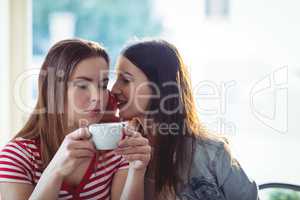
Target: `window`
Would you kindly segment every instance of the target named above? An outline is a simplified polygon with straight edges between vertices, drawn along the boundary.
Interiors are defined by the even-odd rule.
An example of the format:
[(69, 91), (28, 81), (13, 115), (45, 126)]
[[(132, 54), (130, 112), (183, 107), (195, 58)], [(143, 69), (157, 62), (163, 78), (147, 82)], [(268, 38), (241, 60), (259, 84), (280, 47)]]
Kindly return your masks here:
[[(104, 45), (110, 54), (112, 67), (120, 50), (126, 41), (135, 37), (151, 37), (159, 36), (162, 31), (161, 21), (154, 16), (153, 1), (149, 0), (139, 1), (141, 0), (133, 0), (129, 2), (122, 0), (108, 0), (104, 1), (92, 0), (61, 0), (32, 0), (32, 23), (32, 68), (39, 68), (45, 55), (51, 46), (56, 42), (63, 39), (75, 37), (96, 41)], [(32, 85), (32, 103), (36, 98), (37, 92), (36, 79)]]
[(229, 0), (205, 0), (205, 13), (207, 17), (227, 17), (229, 14)]

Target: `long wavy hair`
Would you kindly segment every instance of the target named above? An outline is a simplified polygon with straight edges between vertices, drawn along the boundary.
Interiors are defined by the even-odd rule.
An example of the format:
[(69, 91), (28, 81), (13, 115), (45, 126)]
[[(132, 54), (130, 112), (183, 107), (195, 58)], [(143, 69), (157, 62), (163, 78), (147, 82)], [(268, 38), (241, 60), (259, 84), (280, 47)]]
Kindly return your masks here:
[(67, 39), (69, 40), (64, 40), (57, 43), (50, 49), (42, 65), (38, 80), (38, 97), (36, 105), (33, 112), (24, 126), (16, 135), (13, 139), (20, 137), (27, 139), (38, 139), (40, 147), (43, 166), (45, 169), (57, 151), (65, 136), (65, 133), (68, 129), (66, 121), (67, 117), (64, 109), (67, 98), (67, 86), (69, 78), (78, 63), (85, 59), (93, 57), (103, 57), (109, 65), (109, 57), (105, 49), (97, 43), (80, 39)]
[[(165, 127), (171, 127), (175, 124), (178, 128), (175, 134), (169, 129), (163, 131), (158, 128), (154, 130), (155, 134), (154, 138), (154, 155), (151, 162), (153, 161), (155, 177), (155, 190), (156, 196), (165, 193), (173, 192), (177, 193), (177, 187), (183, 180), (182, 169), (188, 170), (193, 159), (187, 160), (187, 155), (193, 155), (194, 148), (190, 146), (194, 146), (196, 139), (205, 140), (211, 136), (199, 119), (196, 110), (195, 102), (193, 97), (190, 78), (187, 68), (182, 59), (176, 47), (166, 41), (158, 39), (148, 39), (135, 41), (126, 46), (120, 54), (125, 57), (145, 73), (148, 79), (156, 88), (153, 93), (158, 89), (159, 93), (159, 98), (154, 98), (150, 100), (149, 110), (151, 114), (146, 117), (150, 119), (158, 126), (163, 123)], [(187, 142), (186, 138), (192, 138), (192, 143)]]

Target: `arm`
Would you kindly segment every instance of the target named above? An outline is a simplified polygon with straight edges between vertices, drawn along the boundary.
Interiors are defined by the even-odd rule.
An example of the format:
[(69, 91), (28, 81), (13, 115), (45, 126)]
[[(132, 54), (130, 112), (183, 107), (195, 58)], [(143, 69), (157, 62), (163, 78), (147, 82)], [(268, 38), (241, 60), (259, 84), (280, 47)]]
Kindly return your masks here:
[(13, 200), (41, 199), (45, 200), (49, 199), (50, 200), (57, 199), (57, 195), (59, 191), (62, 181), (62, 179), (58, 176), (54, 174), (50, 173), (46, 170), (41, 177), (36, 187), (34, 189), (34, 186), (30, 184), (22, 183), (10, 183), (8, 182), (0, 183), (0, 189), (1, 199), (4, 200), (8, 200), (15, 199)]
[(47, 200), (47, 199), (51, 200), (56, 199), (60, 189), (62, 182), (62, 178), (59, 174), (54, 172), (50, 167), (47, 167), (45, 171), (43, 173), (38, 183), (35, 187), (31, 184), (27, 183), (5, 182), (0, 183), (0, 191), (1, 197), (0, 199), (5, 200), (12, 200), (10, 199), (19, 200), (24, 200), (31, 199), (29, 200), (38, 199)]
[(29, 200), (48, 200), (57, 199), (64, 178), (71, 174), (87, 157), (94, 157), (94, 147), (89, 139), (90, 135), (87, 128), (80, 128), (66, 136), (63, 142), (53, 158), (43, 173), (38, 182)]
[(144, 180), (145, 170), (136, 170), (133, 168), (128, 169), (130, 170), (119, 170), (115, 175), (112, 186), (112, 200), (120, 200), (118, 199), (125, 200), (132, 199), (139, 200), (143, 200), (144, 198)]
[(63, 180), (63, 177), (53, 170), (49, 168), (46, 168), (36, 186), (29, 199), (32, 200), (39, 200), (37, 199), (50, 200), (57, 199)]
[(147, 166), (150, 160), (151, 154), (151, 147), (147, 139), (141, 136), (141, 134), (137, 132), (133, 132), (129, 130), (125, 130), (125, 135), (126, 133), (127, 137), (119, 143), (119, 147), (114, 151), (118, 155), (122, 155), (129, 163), (129, 170), (119, 170), (114, 178), (112, 188), (112, 200), (144, 200), (144, 179)]
[(121, 200), (135, 199), (138, 200), (144, 200), (144, 179), (146, 170), (137, 170), (133, 168), (130, 168), (128, 174), (128, 175), (125, 186), (122, 193)]
[(30, 195), (32, 192), (34, 188), (33, 185), (22, 183), (0, 183), (0, 199), (3, 200), (13, 200), (11, 199), (18, 200), (25, 200), (29, 199)]
[(124, 188), (128, 173), (128, 169), (121, 169), (123, 170), (118, 170), (115, 174), (113, 178), (111, 192), (111, 200), (119, 200), (121, 196), (123, 189)]
[[(88, 157), (94, 157), (94, 147), (91, 141), (87, 140), (90, 136), (87, 130), (88, 129), (80, 128), (66, 136), (58, 151), (42, 174), (36, 186), (34, 187), (32, 178), (29, 174), (29, 172), (34, 170), (26, 165), (26, 153), (22, 154), (19, 150), (23, 147), (12, 150), (13, 146), (17, 144), (9, 145), (1, 151), (0, 158), (0, 183), (0, 190), (2, 199), (7, 200), (15, 199), (19, 200), (26, 199), (42, 200), (51, 199), (57, 199), (63, 179), (73, 172), (76, 167)], [(14, 159), (15, 155), (19, 155), (19, 159), (24, 158), (24, 162), (20, 163)]]
[(30, 174), (34, 169), (29, 165), (27, 163), (33, 164), (29, 162), (28, 156), (31, 156), (23, 142), (24, 141), (12, 141), (5, 145), (3, 149), (1, 149), (0, 154), (0, 199), (3, 200), (12, 200), (10, 199), (23, 200), (28, 199), (34, 188), (33, 181), (31, 174)]

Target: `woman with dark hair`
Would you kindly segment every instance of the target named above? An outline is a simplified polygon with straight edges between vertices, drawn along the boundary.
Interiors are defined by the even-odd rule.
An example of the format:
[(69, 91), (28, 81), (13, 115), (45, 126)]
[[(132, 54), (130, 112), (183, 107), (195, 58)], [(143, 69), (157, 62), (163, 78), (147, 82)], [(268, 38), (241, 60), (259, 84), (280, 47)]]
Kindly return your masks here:
[[(54, 45), (48, 53), (42, 65), (38, 80), (39, 92), (36, 106), (28, 121), (20, 131), (0, 152), (0, 199), (5, 200), (37, 199), (41, 200), (54, 199), (79, 199), (86, 200), (91, 199), (96, 200), (143, 199), (144, 193), (144, 171), (150, 159), (151, 148), (148, 144), (148, 140), (139, 134), (124, 130), (127, 137), (119, 143), (120, 148), (126, 143), (127, 149), (134, 148), (134, 158), (127, 154), (118, 154), (113, 151), (97, 151), (92, 142), (87, 126), (94, 123), (109, 122), (119, 120), (114, 116), (116, 109), (116, 102), (107, 88), (108, 81), (109, 59), (105, 49), (97, 43), (78, 39), (62, 40)], [(129, 166), (129, 162), (135, 164)]]
[[(118, 100), (119, 114), (123, 120), (129, 120), (136, 119), (139, 130), (144, 136), (148, 138), (152, 147), (152, 157), (146, 172), (145, 183), (145, 199), (178, 199), (194, 200), (198, 199), (209, 200), (254, 200), (258, 199), (257, 185), (249, 179), (237, 161), (231, 156), (226, 140), (219, 135), (211, 133), (205, 129), (198, 119), (187, 69), (176, 47), (163, 40), (145, 40), (133, 43), (123, 49), (117, 63), (117, 69), (118, 79), (111, 90)], [(130, 153), (127, 149), (121, 149), (119, 153)]]

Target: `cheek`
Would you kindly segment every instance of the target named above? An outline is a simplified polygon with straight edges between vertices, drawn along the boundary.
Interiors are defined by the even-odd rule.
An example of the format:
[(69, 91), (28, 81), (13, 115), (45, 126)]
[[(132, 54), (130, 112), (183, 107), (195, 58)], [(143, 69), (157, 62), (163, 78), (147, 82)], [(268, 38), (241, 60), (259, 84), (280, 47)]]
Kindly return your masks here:
[(122, 88), (122, 94), (128, 101), (129, 99), (134, 97), (133, 93), (134, 95), (134, 93), (130, 91), (133, 91), (130, 86), (126, 86)]
[(90, 98), (90, 96), (87, 92), (71, 91), (68, 94), (68, 106), (70, 110), (81, 110), (88, 107), (89, 102)]
[[(118, 85), (118, 89), (121, 93), (122, 98), (126, 98), (124, 99), (129, 100), (134, 97), (131, 96), (134, 96), (132, 92), (130, 91), (134, 91), (134, 85), (132, 84), (125, 84), (119, 83)], [(114, 92), (114, 90), (111, 91)]]
[(107, 90), (101, 93), (100, 94), (100, 98), (99, 96), (100, 100), (100, 106), (101, 110), (105, 110), (105, 109), (108, 105), (107, 106), (109, 99), (109, 94)]

